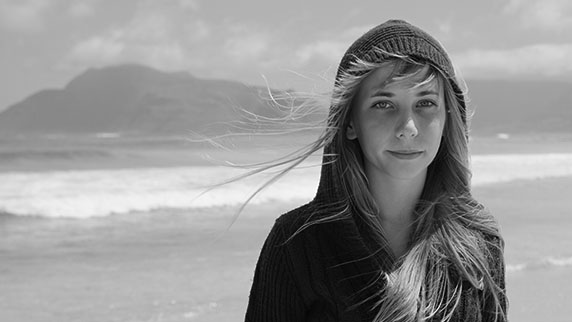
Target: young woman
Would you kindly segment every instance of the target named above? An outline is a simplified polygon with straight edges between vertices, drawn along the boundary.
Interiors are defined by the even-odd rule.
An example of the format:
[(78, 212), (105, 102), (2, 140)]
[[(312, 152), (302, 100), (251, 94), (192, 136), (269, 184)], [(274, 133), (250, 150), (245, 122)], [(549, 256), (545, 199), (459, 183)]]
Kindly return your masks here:
[(307, 153), (291, 160), (297, 164), (318, 149), (325, 148), (319, 187), (315, 197), (311, 202), (278, 218), (263, 247), (256, 269), (245, 321), (505, 321), (507, 305), (504, 276), (503, 242), (494, 218), (471, 196), (469, 162), (467, 143), (468, 134), (465, 98), (450, 59), (440, 43), (424, 31), (404, 21), (390, 20), (370, 30), (352, 44), (343, 57), (336, 77), (327, 129), (317, 142), (313, 143)]

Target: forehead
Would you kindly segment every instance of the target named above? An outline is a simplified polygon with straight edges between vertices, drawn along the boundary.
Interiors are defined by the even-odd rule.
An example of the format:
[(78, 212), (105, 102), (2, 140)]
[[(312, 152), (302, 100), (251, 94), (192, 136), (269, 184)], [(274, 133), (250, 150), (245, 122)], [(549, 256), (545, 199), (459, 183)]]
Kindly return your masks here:
[(409, 66), (409, 68), (402, 68), (405, 70), (398, 70), (398, 67), (390, 65), (378, 68), (370, 73), (362, 82), (359, 91), (361, 93), (368, 92), (385, 88), (390, 89), (390, 88), (397, 89), (403, 88), (407, 89), (432, 90), (438, 91), (441, 89), (439, 78), (435, 72), (427, 65), (421, 65)]

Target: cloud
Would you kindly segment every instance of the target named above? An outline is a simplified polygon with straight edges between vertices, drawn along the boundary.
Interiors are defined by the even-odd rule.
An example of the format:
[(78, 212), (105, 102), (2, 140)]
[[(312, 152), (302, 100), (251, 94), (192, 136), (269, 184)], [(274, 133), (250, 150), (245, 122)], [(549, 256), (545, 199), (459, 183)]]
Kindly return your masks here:
[(121, 33), (117, 32), (110, 37), (101, 37), (97, 36), (78, 43), (72, 50), (70, 59), (82, 62), (87, 62), (97, 65), (104, 63), (113, 62), (117, 60), (124, 51), (126, 46), (119, 35)]
[(503, 10), (505, 14), (516, 16), (523, 27), (533, 29), (539, 28), (549, 30), (563, 31), (572, 26), (572, 2), (568, 0), (509, 0)]
[(54, 17), (53, 13), (58, 13), (59, 7), (63, 7), (61, 12), (67, 12), (68, 15), (75, 18), (81, 18), (93, 15), (95, 13), (94, 8), (94, 0), (71, 1), (67, 6), (60, 0), (25, 0), (21, 1), (13, 0), (0, 0), (0, 25), (7, 29), (15, 31), (27, 32), (31, 33), (45, 31), (49, 25), (47, 20)]
[(94, 4), (91, 2), (76, 1), (71, 3), (68, 9), (68, 14), (73, 17), (76, 18), (81, 18), (91, 16), (95, 14)]
[(318, 60), (329, 64), (334, 63), (338, 63), (349, 46), (354, 41), (364, 33), (373, 27), (373, 25), (369, 25), (365, 26), (358, 26), (347, 28), (336, 34), (328, 35), (327, 39), (321, 39), (303, 45), (296, 50), (295, 55), (298, 65), (304, 65), (312, 62)]
[(202, 2), (185, 0), (169, 1), (158, 1), (142, 0), (138, 5), (132, 17), (120, 24), (78, 40), (69, 47), (67, 55), (63, 57), (58, 66), (61, 69), (77, 71), (92, 67), (97, 67), (128, 62), (139, 63), (163, 70), (188, 70), (201, 77), (236, 78), (253, 82), (260, 82), (262, 74), (267, 75), (279, 70), (313, 70), (317, 67), (324, 69), (337, 63), (350, 43), (372, 26), (359, 26), (320, 33), (315, 42), (304, 42), (308, 35), (291, 36), (285, 28), (265, 28), (253, 21), (244, 21), (233, 18), (220, 19), (219, 23), (207, 22), (200, 12)]
[(233, 59), (238, 62), (250, 61), (259, 59), (269, 48), (269, 39), (264, 33), (252, 33), (244, 33), (230, 37), (226, 41), (223, 50)]
[(43, 0), (23, 0), (19, 1), (15, 0), (12, 1), (9, 0), (5, 1), (0, 1), (0, 24), (4, 27), (10, 30), (29, 32), (36, 32), (41, 31), (44, 27), (44, 16), (46, 12), (54, 2), (51, 2)]
[(306, 64), (314, 60), (319, 60), (324, 61), (328, 63), (335, 63), (340, 60), (348, 46), (349, 46), (347, 42), (339, 41), (335, 41), (321, 40), (316, 42), (304, 45), (296, 51), (295, 55), (297, 59), (299, 64)]
[(452, 55), (454, 61), (464, 76), (468, 78), (472, 77), (483, 78), (503, 78), (509, 76), (544, 76), (551, 77), (572, 74), (572, 66), (570, 63), (570, 57), (572, 57), (572, 43), (567, 44), (536, 44), (508, 50), (481, 50), (477, 49), (457, 54)]
[(126, 38), (123, 32), (117, 31), (105, 37), (96, 36), (78, 43), (74, 47), (66, 58), (64, 64), (59, 66), (65, 68), (72, 68), (90, 66), (102, 66), (119, 63), (132, 62), (140, 63), (160, 69), (167, 70), (185, 69), (187, 60), (185, 52), (181, 45), (175, 42), (150, 43), (140, 42), (133, 42)]
[(205, 21), (201, 20), (193, 20), (183, 23), (183, 32), (182, 34), (186, 36), (187, 41), (194, 43), (204, 40), (211, 34), (211, 29)]
[(198, 0), (179, 0), (179, 5), (184, 9), (189, 9), (193, 11), (197, 11), (200, 9), (200, 5)]
[(151, 1), (141, 3), (132, 20), (128, 21), (124, 24), (79, 41), (73, 45), (69, 52), (59, 65), (60, 68), (69, 69), (81, 69), (93, 66), (101, 66), (126, 62), (134, 62), (165, 70), (176, 70), (187, 69), (201, 63), (193, 54), (191, 48), (210, 34), (210, 28), (205, 22), (195, 17), (182, 13), (177, 3), (172, 2), (167, 5)]
[(437, 22), (436, 20), (437, 27), (440, 33), (448, 35), (449, 34), (450, 34), (453, 29), (452, 22), (449, 20), (438, 20)]

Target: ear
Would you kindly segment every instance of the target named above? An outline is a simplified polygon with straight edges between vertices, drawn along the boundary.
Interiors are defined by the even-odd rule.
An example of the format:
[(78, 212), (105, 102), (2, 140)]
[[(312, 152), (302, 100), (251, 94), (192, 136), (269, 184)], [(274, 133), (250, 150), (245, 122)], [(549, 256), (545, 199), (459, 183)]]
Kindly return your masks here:
[(353, 125), (353, 120), (350, 120), (350, 121), (346, 129), (346, 138), (349, 140), (353, 140), (357, 139), (357, 134)]

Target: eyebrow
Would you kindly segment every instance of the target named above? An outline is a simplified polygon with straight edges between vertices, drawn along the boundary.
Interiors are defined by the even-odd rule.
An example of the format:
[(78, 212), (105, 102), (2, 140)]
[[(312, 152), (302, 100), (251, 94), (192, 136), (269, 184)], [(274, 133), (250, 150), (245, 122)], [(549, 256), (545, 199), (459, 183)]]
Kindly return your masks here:
[[(396, 95), (395, 94), (391, 92), (385, 91), (383, 89), (379, 89), (379, 90), (374, 91), (371, 96), (372, 97), (393, 97)], [(434, 90), (424, 90), (417, 93), (416, 96), (420, 97), (425, 96), (432, 95), (439, 96), (438, 92)]]
[(392, 97), (396, 95), (391, 92), (384, 91), (381, 89), (379, 90), (377, 90), (372, 93), (371, 97)]
[(421, 96), (434, 95), (439, 96), (439, 93), (437, 91), (433, 90), (425, 90), (423, 91), (422, 91), (418, 93), (417, 92), (417, 96)]

